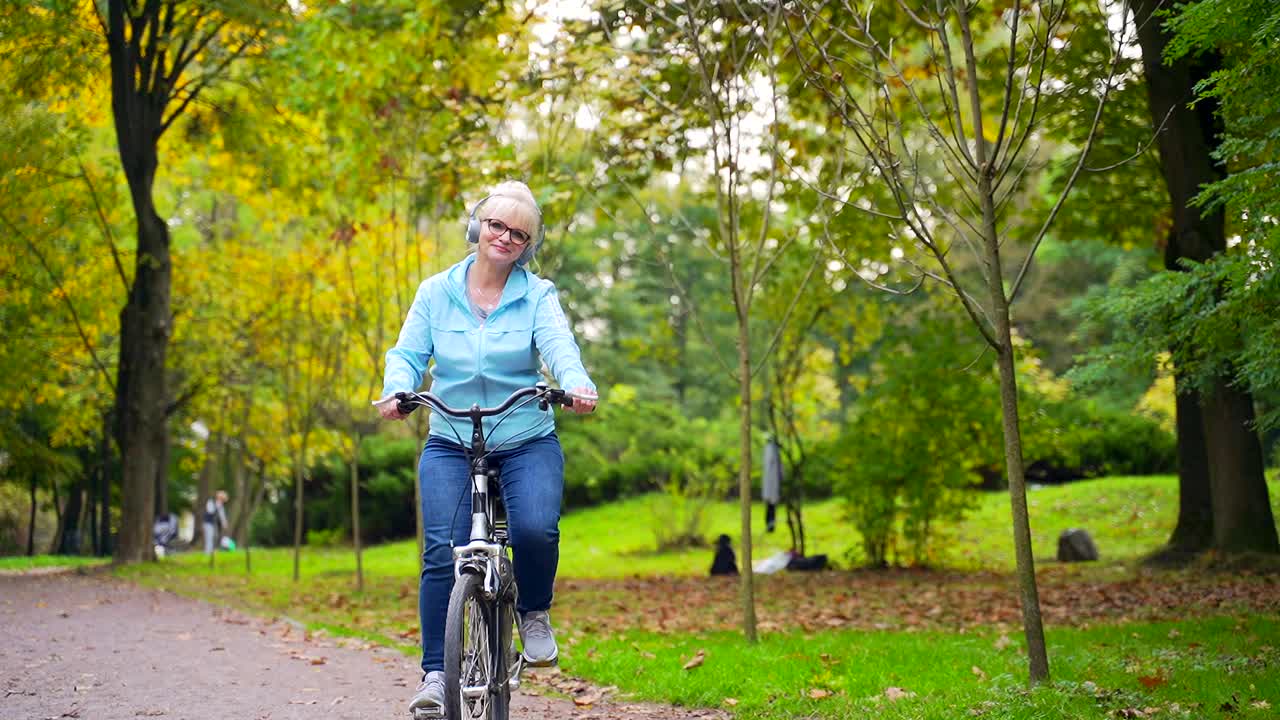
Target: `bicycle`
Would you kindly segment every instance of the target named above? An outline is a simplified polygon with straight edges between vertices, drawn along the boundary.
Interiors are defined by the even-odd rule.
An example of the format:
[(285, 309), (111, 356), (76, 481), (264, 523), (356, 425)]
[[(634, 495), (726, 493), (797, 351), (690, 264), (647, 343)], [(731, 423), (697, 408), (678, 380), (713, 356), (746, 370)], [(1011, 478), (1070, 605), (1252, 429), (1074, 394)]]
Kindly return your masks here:
[[(495, 408), (482, 408), (474, 404), (467, 411), (450, 407), (432, 393), (396, 392), (398, 411), (407, 415), (420, 406), (430, 406), (440, 413), (473, 421), (470, 450), (472, 509), (470, 540), (466, 546), (453, 547), (455, 582), (449, 600), (445, 631), (445, 716), (450, 720), (508, 720), (511, 690), (517, 688), (524, 661), (514, 648), (517, 592), (508, 542), (509, 538), (498, 470), (488, 468), (487, 455), (494, 451), (486, 448), (482, 419), (495, 417), (535, 400), (544, 412), (552, 405), (572, 405), (575, 395), (540, 383), (516, 391)], [(440, 720), (440, 713), (415, 712), (415, 720)]]

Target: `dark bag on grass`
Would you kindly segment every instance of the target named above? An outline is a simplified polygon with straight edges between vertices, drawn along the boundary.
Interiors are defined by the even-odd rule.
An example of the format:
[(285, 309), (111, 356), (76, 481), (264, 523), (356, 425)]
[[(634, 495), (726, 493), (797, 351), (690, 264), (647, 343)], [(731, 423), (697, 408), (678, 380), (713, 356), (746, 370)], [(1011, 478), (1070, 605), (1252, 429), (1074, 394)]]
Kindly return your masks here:
[(787, 566), (787, 570), (792, 571), (816, 571), (826, 569), (828, 562), (828, 556), (823, 554), (808, 556), (793, 556)]
[(717, 541), (717, 545), (710, 572), (711, 576), (722, 575), (739, 575), (734, 552), (731, 546), (731, 538), (726, 534), (721, 534)]

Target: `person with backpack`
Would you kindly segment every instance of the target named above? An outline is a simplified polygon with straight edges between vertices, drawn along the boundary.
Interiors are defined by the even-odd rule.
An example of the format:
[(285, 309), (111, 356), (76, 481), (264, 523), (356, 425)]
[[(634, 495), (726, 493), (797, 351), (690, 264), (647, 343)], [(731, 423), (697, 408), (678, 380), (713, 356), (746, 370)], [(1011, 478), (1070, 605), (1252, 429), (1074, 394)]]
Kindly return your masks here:
[(227, 526), (227, 520), (224, 507), (228, 497), (227, 493), (219, 489), (214, 495), (206, 500), (202, 518), (204, 537), (204, 549), (206, 554), (212, 554), (219, 543), (221, 535)]

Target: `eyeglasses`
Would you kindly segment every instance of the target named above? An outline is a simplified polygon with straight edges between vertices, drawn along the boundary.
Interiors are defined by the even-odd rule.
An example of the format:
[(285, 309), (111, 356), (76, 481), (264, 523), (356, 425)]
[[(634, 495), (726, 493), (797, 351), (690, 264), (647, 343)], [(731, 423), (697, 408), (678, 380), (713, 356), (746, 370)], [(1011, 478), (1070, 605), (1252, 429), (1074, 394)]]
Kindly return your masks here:
[(497, 237), (507, 234), (509, 234), (510, 243), (522, 246), (527, 244), (531, 238), (527, 232), (509, 226), (500, 220), (488, 218), (483, 221), (488, 225), (491, 232)]

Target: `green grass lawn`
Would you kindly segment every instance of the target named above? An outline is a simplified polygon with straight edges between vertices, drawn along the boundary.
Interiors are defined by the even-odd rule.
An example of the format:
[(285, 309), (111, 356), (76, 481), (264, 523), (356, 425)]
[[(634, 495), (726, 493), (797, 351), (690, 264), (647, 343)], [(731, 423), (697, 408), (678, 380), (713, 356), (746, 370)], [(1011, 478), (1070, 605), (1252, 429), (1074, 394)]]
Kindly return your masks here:
[(0, 571), (20, 571), (38, 568), (67, 567), (99, 566), (108, 564), (111, 559), (79, 556), (37, 555), (35, 556), (18, 556), (0, 557)]
[[(1048, 639), (1053, 685), (1026, 691), (1026, 662), (1021, 643), (999, 632), (951, 633), (915, 633), (848, 631), (768, 634), (753, 646), (734, 633), (671, 636), (648, 633), (621, 633), (577, 644), (562, 663), (567, 671), (623, 688), (639, 698), (694, 706), (731, 708), (742, 718), (820, 717), (825, 718), (1070, 718), (1189, 717), (1274, 718), (1280, 703), (1280, 622), (1275, 617), (1213, 618), (1176, 622), (1050, 629)], [(703, 659), (696, 667), (684, 669), (699, 653)]]
[[(1056, 486), (1034, 487), (1027, 494), (1035, 558), (1052, 560), (1056, 555), (1058, 534), (1069, 528), (1086, 528), (1094, 538), (1105, 561), (1131, 562), (1159, 548), (1168, 538), (1177, 520), (1178, 486), (1176, 476), (1111, 477)], [(562, 523), (561, 576), (579, 578), (625, 577), (632, 575), (703, 575), (710, 567), (711, 553), (706, 547), (662, 554), (655, 553), (653, 523), (664, 521), (663, 505), (652, 497), (640, 497), (605, 506), (566, 513)], [(1009, 495), (1005, 492), (978, 493), (975, 508), (960, 523), (940, 524), (933, 550), (938, 565), (957, 569), (1010, 571), (1015, 567)], [(831, 499), (806, 505), (804, 515), (808, 554), (823, 553), (847, 567), (851, 550), (857, 558), (861, 537), (843, 518), (842, 500)], [(756, 561), (789, 547), (790, 535), (782, 522), (774, 533), (764, 533), (762, 504), (753, 510), (753, 548)], [(734, 501), (712, 504), (706, 511), (708, 539), (725, 532), (735, 539), (740, 535), (739, 507)], [(1280, 518), (1280, 482), (1269, 483), (1273, 510)]]
[[(1163, 544), (1176, 518), (1177, 486), (1173, 477), (1109, 478), (1033, 490), (1029, 498), (1055, 684), (1025, 692), (1026, 665), (1020, 641), (1007, 494), (983, 494), (966, 520), (940, 529), (938, 563), (952, 569), (931, 572), (782, 574), (757, 579), (762, 641), (750, 646), (735, 632), (737, 581), (706, 578), (710, 548), (656, 554), (652, 524), (664, 511), (651, 497), (566, 513), (562, 523), (561, 570), (555, 611), (565, 671), (634, 698), (725, 709), (743, 718), (834, 717), (943, 718), (964, 717), (1273, 717), (1278, 697), (1280, 581), (1273, 575), (1249, 576), (1193, 571), (1152, 575), (1133, 562)], [(415, 543), (401, 541), (364, 551), (365, 591), (354, 592), (354, 557), (349, 549), (303, 549), (300, 582), (292, 582), (293, 556), (289, 549), (252, 549), (250, 574), (242, 551), (216, 554), (213, 566), (198, 552), (118, 571), (141, 582), (262, 614), (286, 616), (332, 633), (356, 636), (417, 653)], [(859, 539), (842, 519), (839, 502), (826, 500), (805, 509), (810, 552), (824, 552), (840, 562)], [(1051, 562), (1060, 530), (1083, 526), (1094, 535), (1107, 563), (1067, 567)], [(737, 505), (719, 502), (708, 509), (707, 533), (737, 535)], [(765, 535), (757, 509), (757, 560), (787, 546), (786, 527)], [(704, 661), (689, 670), (683, 668), (700, 650)], [(1280, 486), (1271, 484), (1273, 505), (1280, 499)]]

